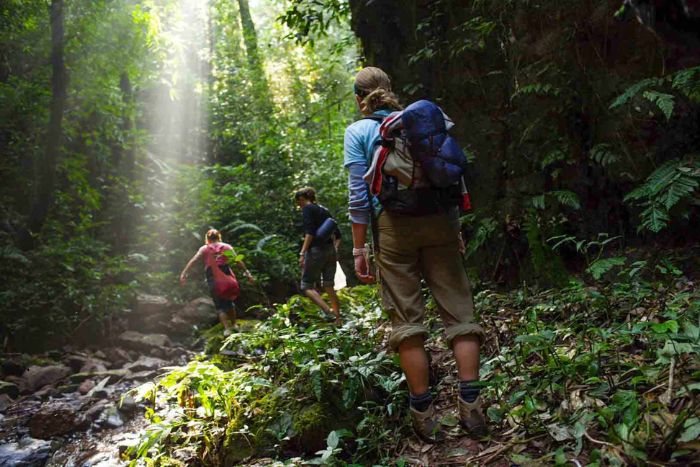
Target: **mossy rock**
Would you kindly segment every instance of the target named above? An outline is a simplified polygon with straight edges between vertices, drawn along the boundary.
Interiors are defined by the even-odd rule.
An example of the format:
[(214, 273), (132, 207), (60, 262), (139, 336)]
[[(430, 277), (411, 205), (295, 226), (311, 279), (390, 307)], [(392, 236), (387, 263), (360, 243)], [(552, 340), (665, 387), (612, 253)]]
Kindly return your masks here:
[(292, 430), (293, 435), (291, 442), (302, 452), (309, 454), (314, 454), (318, 451), (326, 448), (326, 439), (329, 432), (334, 428), (335, 422), (332, 417), (331, 411), (327, 405), (319, 402), (316, 402), (301, 409), (293, 415)]
[(258, 445), (257, 441), (254, 437), (248, 436), (238, 432), (241, 428), (232, 423), (227, 428), (225, 438), (222, 449), (221, 457), (222, 465), (237, 465), (254, 454)]

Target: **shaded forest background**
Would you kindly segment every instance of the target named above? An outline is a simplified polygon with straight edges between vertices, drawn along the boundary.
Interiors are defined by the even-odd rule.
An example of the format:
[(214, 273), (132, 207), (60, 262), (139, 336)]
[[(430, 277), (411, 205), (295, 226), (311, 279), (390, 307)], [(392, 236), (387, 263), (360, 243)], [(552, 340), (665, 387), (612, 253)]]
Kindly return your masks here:
[(615, 268), (696, 244), (700, 77), (697, 52), (689, 41), (669, 41), (637, 22), (615, 19), (620, 1), (553, 2), (411, 1), (212, 1), (206, 6), (196, 1), (3, 2), (0, 62), (1, 229), (0, 316), (7, 348), (38, 340), (48, 347), (69, 338), (99, 335), (116, 326), (138, 290), (186, 299), (204, 292), (197, 280), (183, 288), (176, 286), (176, 273), (201, 242), (204, 230), (216, 226), (245, 257), (261, 285), (244, 293), (246, 305), (282, 299), (295, 291), (298, 216), (289, 196), (298, 185), (316, 186), (321, 201), (341, 219), (347, 235), (345, 174), (341, 167), (343, 129), (358, 116), (351, 97), (353, 74), (362, 63), (381, 66), (394, 78), (395, 89), (406, 104), (423, 96), (438, 101), (457, 122), (456, 135), (473, 159), (474, 212), (462, 218), (470, 274), (477, 283), (511, 286), (522, 283), (544, 286), (565, 285), (573, 272), (597, 279)]

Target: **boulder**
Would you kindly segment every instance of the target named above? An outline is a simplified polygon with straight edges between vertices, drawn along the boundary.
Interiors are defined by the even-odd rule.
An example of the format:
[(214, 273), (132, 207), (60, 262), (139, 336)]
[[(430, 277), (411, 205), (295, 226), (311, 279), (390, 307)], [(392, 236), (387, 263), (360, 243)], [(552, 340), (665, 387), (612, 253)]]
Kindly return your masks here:
[(94, 421), (98, 419), (104, 410), (108, 403), (108, 401), (104, 400), (99, 400), (87, 410), (84, 413), (85, 418), (90, 421)]
[(70, 376), (69, 379), (71, 383), (78, 384), (88, 379), (102, 380), (105, 378), (109, 378), (108, 383), (112, 384), (117, 382), (129, 374), (129, 371), (125, 369), (118, 369), (114, 370), (110, 370), (97, 372), (77, 373)]
[(64, 360), (65, 364), (70, 367), (73, 372), (79, 372), (80, 370), (90, 358), (86, 356), (78, 354), (72, 354), (67, 356)]
[(151, 331), (163, 330), (167, 328), (167, 324), (171, 317), (173, 309), (172, 305), (165, 297), (145, 294), (138, 294), (133, 310), (128, 317), (130, 327)]
[(57, 389), (52, 385), (47, 385), (42, 388), (34, 393), (33, 397), (40, 399), (48, 399), (49, 397), (53, 397), (57, 395), (58, 393)]
[(190, 302), (180, 309), (174, 312), (170, 320), (170, 328), (174, 333), (182, 334), (191, 332), (194, 326), (201, 327), (209, 327), (216, 319), (216, 313), (211, 299), (202, 297), (194, 300)]
[(35, 467), (45, 466), (51, 451), (51, 442), (34, 439), (27, 436), (21, 439), (19, 442), (0, 445), (0, 466)]
[(97, 423), (103, 427), (108, 428), (117, 428), (122, 426), (124, 422), (119, 411), (115, 405), (109, 404), (111, 405), (107, 405), (97, 421)]
[(27, 394), (29, 391), (27, 387), (27, 382), (24, 378), (16, 376), (7, 376), (3, 379), (7, 382), (15, 384), (19, 389), (21, 395), (22, 394)]
[(125, 366), (124, 369), (134, 372), (149, 371), (153, 371), (161, 368), (167, 365), (169, 363), (162, 359), (153, 357), (145, 356), (141, 356), (138, 360)]
[(65, 404), (57, 403), (43, 405), (29, 420), (28, 427), (32, 436), (41, 439), (48, 439), (54, 436), (60, 436), (65, 435), (74, 431), (81, 425), (82, 420), (76, 414), (75, 408)]
[(2, 365), (2, 373), (7, 376), (11, 375), (16, 376), (20, 376), (25, 372), (26, 368), (21, 359), (17, 358), (11, 358), (3, 360)]
[(65, 384), (61, 385), (56, 388), (59, 393), (63, 394), (72, 393), (78, 391), (80, 385), (76, 384), (70, 383), (69, 384)]
[(139, 409), (138, 404), (132, 396), (125, 395), (118, 403), (118, 408), (120, 412), (129, 416), (135, 414)]
[(149, 352), (153, 350), (171, 346), (171, 340), (164, 334), (145, 334), (135, 331), (126, 331), (119, 336), (119, 341), (126, 347), (133, 350)]
[(12, 404), (12, 400), (9, 395), (5, 394), (0, 394), (0, 413), (2, 413)]
[(90, 379), (86, 379), (80, 384), (78, 388), (78, 392), (83, 395), (85, 395), (89, 392), (95, 387), (95, 383), (94, 380)]
[(107, 362), (102, 360), (94, 359), (87, 359), (78, 371), (82, 373), (87, 372), (103, 372), (107, 370)]
[(54, 384), (64, 378), (71, 373), (70, 368), (63, 365), (52, 365), (48, 366), (30, 366), (25, 372), (23, 376), (27, 383), (27, 388), (31, 393), (47, 385)]
[(11, 382), (5, 381), (0, 381), (0, 395), (6, 395), (14, 399), (18, 397), (20, 393), (20, 390), (17, 384)]
[(111, 347), (113, 348), (106, 349), (105, 353), (107, 357), (106, 361), (109, 363), (112, 368), (117, 368), (122, 366), (127, 362), (131, 361), (131, 357), (127, 351), (121, 348), (117, 347)]

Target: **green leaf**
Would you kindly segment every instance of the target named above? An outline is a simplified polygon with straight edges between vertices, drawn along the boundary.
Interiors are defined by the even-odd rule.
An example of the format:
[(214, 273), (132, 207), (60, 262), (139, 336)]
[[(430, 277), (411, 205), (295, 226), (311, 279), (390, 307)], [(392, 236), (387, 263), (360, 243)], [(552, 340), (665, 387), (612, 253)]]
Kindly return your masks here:
[(669, 121), (673, 113), (674, 105), (674, 96), (672, 95), (662, 93), (653, 91), (645, 91), (643, 95), (644, 98), (657, 105), (666, 117)]
[(594, 279), (599, 280), (604, 274), (608, 272), (615, 267), (624, 265), (626, 262), (626, 257), (613, 257), (609, 258), (599, 259), (593, 262), (585, 271), (592, 275)]
[(328, 448), (333, 449), (337, 448), (340, 439), (337, 432), (335, 431), (331, 431), (328, 436), (327, 439), (327, 444)]
[(679, 442), (688, 442), (696, 440), (700, 437), (700, 418), (694, 417), (686, 420), (683, 426), (684, 430), (678, 439)]

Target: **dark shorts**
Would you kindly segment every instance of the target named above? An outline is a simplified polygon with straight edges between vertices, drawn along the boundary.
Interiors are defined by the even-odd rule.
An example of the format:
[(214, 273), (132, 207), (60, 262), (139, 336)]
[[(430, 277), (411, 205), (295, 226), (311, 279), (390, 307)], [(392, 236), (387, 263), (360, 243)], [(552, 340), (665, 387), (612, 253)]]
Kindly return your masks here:
[[(215, 307), (218, 312), (226, 312), (236, 307), (233, 301), (219, 298), (214, 292), (213, 288), (214, 286), (213, 273), (210, 267), (207, 267), (206, 272), (205, 270), (206, 280), (209, 288), (210, 294), (213, 300)], [(230, 266), (226, 265), (220, 265), (219, 269), (227, 275), (231, 275), (233, 274)]]
[(334, 278), (336, 271), (336, 260), (337, 262), (336, 251), (332, 245), (321, 247), (311, 247), (305, 254), (304, 267), (302, 272), (301, 287), (302, 290), (312, 289), (317, 282), (321, 281), (322, 287), (326, 288), (334, 286)]

